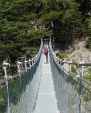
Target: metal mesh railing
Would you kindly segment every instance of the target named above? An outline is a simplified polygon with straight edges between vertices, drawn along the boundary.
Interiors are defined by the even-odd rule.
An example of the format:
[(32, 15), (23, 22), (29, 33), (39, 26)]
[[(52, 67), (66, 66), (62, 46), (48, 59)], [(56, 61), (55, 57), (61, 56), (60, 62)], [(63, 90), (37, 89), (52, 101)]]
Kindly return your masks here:
[[(25, 94), (30, 94), (31, 107), (30, 105), (31, 110), (31, 112), (33, 108), (36, 100), (36, 96), (38, 91), (39, 82), (40, 78), (40, 76), (36, 74), (36, 70), (38, 66), (39, 68), (39, 63), (41, 55), (42, 47), (43, 47), (43, 43), (41, 40), (41, 43), (39, 51), (36, 56), (30, 59), (24, 58), (19, 58), (19, 59), (16, 63), (11, 65), (4, 61), (3, 64), (3, 70), (4, 68), (3, 74), (5, 75), (0, 81), (0, 87), (1, 85), (0, 92), (0, 113), (28, 113), (24, 110), (26, 109), (27, 111), (26, 105), (22, 105), (24, 102), (24, 97), (23, 99), (24, 92), (27, 92), (26, 88), (27, 90), (28, 88), (26, 87), (30, 87), (29, 90), (31, 92), (29, 92)], [(23, 103), (21, 104), (22, 108), (20, 108), (16, 109), (16, 105), (17, 105), (17, 107), (20, 102)], [(20, 110), (21, 112), (18, 111), (18, 109), (22, 109)], [(24, 109), (23, 111), (21, 110)]]
[[(50, 47), (50, 51), (51, 61), (53, 62), (52, 66), (54, 64), (59, 71), (58, 75), (54, 72), (53, 74), (55, 73), (56, 76), (60, 76), (59, 78), (62, 78), (63, 77), (68, 84), (71, 84), (73, 88), (73, 89), (70, 90), (70, 87), (69, 90), (74, 93), (72, 93), (73, 96), (75, 91), (76, 91), (76, 97), (74, 96), (74, 98), (76, 98), (78, 97), (78, 101), (77, 103), (78, 107), (78, 111), (76, 110), (75, 112), (75, 110), (72, 112), (70, 109), (70, 112), (67, 113), (69, 113), (73, 112), (77, 113), (77, 112), (80, 113), (80, 112), (83, 113), (90, 113), (90, 111), (91, 113), (90, 108), (87, 107), (91, 105), (91, 90), (90, 85), (91, 83), (86, 81), (82, 76), (80, 78), (76, 77), (79, 76), (76, 74), (80, 74), (83, 75), (83, 72), (81, 72), (82, 70), (81, 71), (82, 67), (81, 69), (82, 64), (79, 64), (79, 65), (70, 61), (65, 61), (56, 57), (56, 55), (53, 50), (52, 47), (51, 41), (50, 40), (49, 49)], [(68, 66), (71, 65), (73, 66), (74, 65), (78, 67), (76, 69), (75, 72), (72, 72), (71, 69), (66, 70), (64, 67), (64, 64), (67, 64)], [(63, 87), (61, 88), (61, 86), (57, 86), (60, 87), (59, 89), (64, 89), (64, 86), (61, 84)], [(63, 92), (60, 92), (60, 96), (61, 94)], [(62, 82), (62, 80), (59, 81)], [(76, 70), (78, 69), (79, 71)], [(70, 104), (70, 99), (69, 102)], [(53, 68), (55, 68), (54, 66)], [(68, 68), (70, 68), (69, 66)], [(76, 101), (75, 102), (76, 104)]]

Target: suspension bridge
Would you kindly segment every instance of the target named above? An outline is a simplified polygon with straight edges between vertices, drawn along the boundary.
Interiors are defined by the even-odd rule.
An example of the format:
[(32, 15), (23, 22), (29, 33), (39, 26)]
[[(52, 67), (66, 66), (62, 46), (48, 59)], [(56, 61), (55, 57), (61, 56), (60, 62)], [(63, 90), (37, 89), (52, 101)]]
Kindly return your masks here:
[[(81, 113), (80, 108), (80, 98), (78, 93), (74, 86), (68, 79), (68, 72), (65, 71), (62, 66), (60, 62), (61, 61), (57, 59), (53, 50), (52, 49), (51, 40), (49, 43), (48, 48), (49, 50), (48, 61), (47, 65), (46, 63), (44, 54), (42, 53), (43, 45), (44, 45), (42, 40), (41, 43), (40, 49), (38, 53), (34, 58), (30, 59), (27, 60), (26, 57), (24, 61), (17, 61), (17, 65), (18, 73), (15, 79), (17, 84), (19, 93), (21, 93), (21, 94), (18, 99), (14, 96), (16, 92), (12, 91), (13, 89), (13, 85), (12, 87), (8, 77), (6, 69), (9, 64), (5, 62), (3, 63), (3, 67), (5, 74), (5, 78), (7, 89), (7, 97), (8, 99), (6, 113)], [(16, 102), (15, 100), (16, 98)]]

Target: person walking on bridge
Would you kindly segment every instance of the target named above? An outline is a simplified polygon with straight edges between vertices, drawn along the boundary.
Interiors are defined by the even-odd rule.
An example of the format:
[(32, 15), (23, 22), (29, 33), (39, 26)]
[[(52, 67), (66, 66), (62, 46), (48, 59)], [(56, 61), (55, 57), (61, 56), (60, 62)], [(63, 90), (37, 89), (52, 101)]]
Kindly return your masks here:
[(48, 48), (46, 47), (44, 47), (44, 54), (46, 58), (46, 63), (48, 63)]

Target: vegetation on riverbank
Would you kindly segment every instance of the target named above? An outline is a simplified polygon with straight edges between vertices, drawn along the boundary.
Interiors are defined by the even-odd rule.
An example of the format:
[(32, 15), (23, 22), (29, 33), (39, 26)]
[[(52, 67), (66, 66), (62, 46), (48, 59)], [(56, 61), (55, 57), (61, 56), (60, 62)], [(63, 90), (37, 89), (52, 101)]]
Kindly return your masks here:
[(91, 68), (87, 68), (86, 73), (85, 79), (91, 81)]
[(6, 98), (7, 100), (6, 95), (5, 86), (2, 90), (2, 88), (0, 88), (0, 113), (4, 113), (5, 111), (5, 109), (7, 105), (6, 106), (7, 103)]
[(51, 35), (55, 38), (57, 42), (59, 41), (64, 44), (64, 47), (66, 47), (70, 44), (72, 44), (74, 39), (83, 37), (89, 36), (87, 43), (87, 47), (91, 48), (90, 47), (90, 36), (91, 28), (90, 9), (91, 4), (90, 0), (86, 1), (87, 0), (82, 1), (74, 0), (30, 0), (13, 0), (11, 3), (11, 0), (1, 0), (0, 3), (0, 57), (1, 61), (6, 58), (8, 57), (11, 59), (15, 59), (25, 53), (27, 51), (23, 51), (26, 49), (22, 49), (22, 48), (31, 46), (34, 39), (38, 39), (42, 37), (50, 36)]
[(64, 59), (68, 57), (68, 54), (63, 52), (59, 52), (61, 53), (57, 53), (56, 56), (61, 59)]

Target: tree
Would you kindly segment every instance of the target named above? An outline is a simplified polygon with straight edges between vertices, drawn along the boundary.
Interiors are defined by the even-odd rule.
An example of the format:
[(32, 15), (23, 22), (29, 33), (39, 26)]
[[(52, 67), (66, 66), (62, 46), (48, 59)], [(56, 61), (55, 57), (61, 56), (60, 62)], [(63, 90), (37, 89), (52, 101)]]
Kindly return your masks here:
[(79, 10), (80, 10), (82, 15), (85, 16), (87, 16), (91, 15), (91, 1), (89, 0), (77, 0), (78, 3), (79, 1)]

